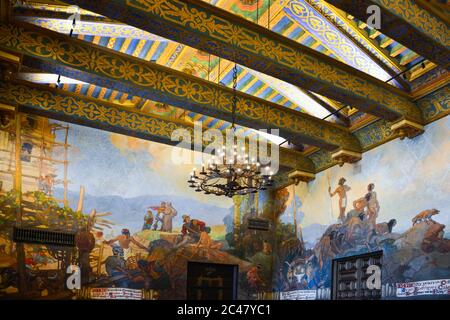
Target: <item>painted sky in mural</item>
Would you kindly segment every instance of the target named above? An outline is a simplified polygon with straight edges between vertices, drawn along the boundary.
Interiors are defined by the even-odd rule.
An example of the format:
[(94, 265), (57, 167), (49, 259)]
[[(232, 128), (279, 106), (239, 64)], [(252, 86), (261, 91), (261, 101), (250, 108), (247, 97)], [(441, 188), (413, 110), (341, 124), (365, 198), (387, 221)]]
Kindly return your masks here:
[[(100, 211), (112, 211), (112, 220), (121, 223), (116, 228), (125, 227), (122, 223), (127, 223), (131, 231), (138, 231), (141, 227), (146, 208), (158, 205), (162, 201), (172, 201), (179, 214), (174, 220), (174, 226), (182, 225), (181, 215), (186, 214), (207, 220), (213, 225), (223, 223), (223, 219), (232, 205), (232, 199), (207, 196), (196, 192), (187, 185), (188, 174), (194, 169), (192, 164), (181, 165), (172, 163), (171, 158), (173, 147), (149, 141), (71, 124), (69, 138), (69, 167), (68, 172), (70, 205), (75, 208), (80, 186), (85, 186), (85, 211), (94, 208)], [(58, 171), (58, 175), (62, 177), (62, 165)]]

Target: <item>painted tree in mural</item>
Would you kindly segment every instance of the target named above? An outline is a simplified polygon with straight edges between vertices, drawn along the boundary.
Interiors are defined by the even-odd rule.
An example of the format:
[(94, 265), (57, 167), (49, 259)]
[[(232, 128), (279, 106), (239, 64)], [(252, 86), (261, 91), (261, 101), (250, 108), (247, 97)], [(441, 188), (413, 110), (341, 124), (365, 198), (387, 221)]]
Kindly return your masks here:
[[(243, 196), (238, 196), (234, 197), (234, 218), (226, 217), (223, 222), (232, 225), (225, 237), (229, 247), (228, 252), (246, 262), (245, 269), (240, 267), (239, 291), (243, 299), (253, 298), (264, 292), (271, 291), (272, 271), (273, 223), (272, 201), (268, 191), (264, 193), (254, 194)], [(268, 219), (271, 223), (271, 229), (267, 231), (248, 229), (248, 218)]]
[(10, 237), (12, 229), (16, 221), (16, 213), (18, 208), (17, 197), (15, 191), (10, 191), (0, 196), (0, 236), (6, 239)]
[[(75, 211), (68, 207), (62, 207), (52, 198), (47, 196), (42, 192), (36, 191), (23, 194), (22, 207), (22, 225), (27, 227), (48, 228), (53, 230), (66, 231), (71, 231), (75, 232), (79, 229), (86, 227), (88, 219), (88, 216)], [(14, 225), (16, 225), (18, 204), (16, 192), (10, 191), (5, 194), (0, 196), (0, 235), (5, 236), (9, 236)]]

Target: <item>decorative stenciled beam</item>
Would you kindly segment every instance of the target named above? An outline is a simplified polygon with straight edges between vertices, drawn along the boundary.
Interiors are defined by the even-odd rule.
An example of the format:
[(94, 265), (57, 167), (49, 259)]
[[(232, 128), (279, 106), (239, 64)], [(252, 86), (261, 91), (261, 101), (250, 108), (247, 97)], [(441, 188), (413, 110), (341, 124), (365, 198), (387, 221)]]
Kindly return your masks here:
[(450, 31), (448, 25), (438, 17), (434, 15), (417, 4), (417, 0), (356, 0), (352, 1), (342, 0), (325, 0), (329, 3), (349, 13), (362, 21), (366, 21), (370, 15), (367, 12), (367, 8), (372, 5), (377, 5), (380, 9), (381, 14), (380, 31), (390, 37), (426, 58), (442, 66), (447, 66), (450, 62)]
[[(175, 146), (179, 141), (172, 141), (171, 136), (173, 131), (179, 129), (186, 129), (193, 135), (194, 129), (192, 124), (186, 122), (157, 116), (129, 110), (118, 105), (60, 90), (41, 85), (24, 82), (11, 83), (7, 82), (0, 82), (0, 102), (20, 107), (22, 111), (34, 113), (65, 121), (137, 137)], [(279, 152), (280, 158), (280, 165), (298, 170), (313, 173), (315, 170), (313, 162), (298, 152), (281, 148)]]
[(65, 0), (66, 3), (72, 4), (147, 31), (233, 61), (303, 88), (356, 107), (361, 110), (389, 120), (395, 120), (402, 117), (418, 122), (422, 121), (421, 114), (418, 109), (403, 92), (368, 75), (265, 28), (200, 0), (89, 0)]
[[(0, 24), (0, 47), (23, 54), (22, 64), (47, 72), (53, 73), (127, 93), (136, 96), (165, 103), (231, 122), (233, 91), (226, 87), (149, 62), (123, 54), (47, 30), (29, 25), (25, 28), (6, 24)], [(349, 133), (347, 129), (297, 111), (293, 110), (238, 92), (237, 99), (236, 124), (257, 129), (279, 129), (281, 136), (294, 142), (302, 142), (331, 150), (341, 147), (354, 151), (360, 151), (359, 141)]]
[(13, 11), (14, 20), (27, 22), (48, 29), (61, 33), (68, 34), (73, 27), (73, 34), (79, 34), (91, 36), (97, 36), (119, 38), (126, 38), (141, 39), (153, 41), (168, 41), (168, 40), (144, 31), (131, 26), (116, 22), (106, 17), (96, 15), (80, 14), (80, 18), (74, 27), (71, 20), (69, 19), (74, 12), (73, 10), (66, 10), (69, 12), (59, 11), (43, 10), (20, 7), (15, 7)]
[(448, 84), (443, 87), (421, 98), (417, 102), (418, 106), (420, 107), (424, 115), (424, 118), (427, 124), (431, 122), (446, 116), (450, 115), (450, 84)]

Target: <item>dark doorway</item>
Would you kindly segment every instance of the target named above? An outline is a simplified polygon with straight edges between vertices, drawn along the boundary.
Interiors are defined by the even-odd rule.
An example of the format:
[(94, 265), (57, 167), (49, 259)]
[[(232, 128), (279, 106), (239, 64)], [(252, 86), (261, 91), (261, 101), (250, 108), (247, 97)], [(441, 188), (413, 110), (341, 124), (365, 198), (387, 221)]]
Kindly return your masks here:
[[(370, 253), (334, 259), (332, 263), (332, 300), (379, 300), (381, 297), (381, 271), (383, 250)], [(376, 281), (374, 280), (378, 277), (379, 286), (375, 285)]]
[(187, 300), (237, 300), (237, 295), (238, 265), (236, 265), (193, 262), (188, 262), (187, 271)]

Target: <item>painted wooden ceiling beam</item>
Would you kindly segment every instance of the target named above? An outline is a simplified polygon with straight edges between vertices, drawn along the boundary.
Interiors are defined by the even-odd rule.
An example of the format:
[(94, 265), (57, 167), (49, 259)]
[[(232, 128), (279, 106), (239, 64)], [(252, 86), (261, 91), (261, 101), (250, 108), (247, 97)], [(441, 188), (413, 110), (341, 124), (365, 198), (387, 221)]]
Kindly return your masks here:
[[(233, 93), (232, 89), (153, 63), (69, 37), (49, 30), (26, 24), (14, 25), (0, 23), (0, 47), (23, 54), (23, 65), (47, 72), (53, 73), (127, 93), (131, 95), (164, 103), (231, 122)], [(358, 152), (360, 148), (359, 141), (345, 128), (311, 116), (237, 91), (236, 124), (255, 129), (279, 129), (281, 136), (294, 142), (313, 145), (330, 150), (342, 148)]]
[(96, 1), (86, 0), (66, 0), (66, 2), (164, 37), (233, 61), (303, 88), (356, 107), (361, 110), (389, 120), (394, 120), (403, 117), (419, 122), (422, 120), (420, 111), (404, 92), (347, 65), (324, 55), (259, 25), (200, 0), (100, 0)]
[(380, 31), (390, 37), (417, 53), (431, 61), (442, 66), (448, 66), (450, 62), (450, 31), (447, 23), (420, 6), (414, 0), (357, 0), (353, 1), (339, 0), (326, 0), (327, 2), (349, 13), (362, 21), (367, 21), (368, 18), (367, 9), (370, 5), (377, 5), (381, 10), (381, 20)]
[[(322, 14), (338, 28), (356, 43), (363, 50), (369, 55), (392, 76), (394, 76), (405, 69), (399, 64), (397, 60), (390, 57), (389, 52), (380, 46), (377, 40), (371, 38), (366, 30), (359, 28), (357, 22), (348, 18), (348, 16), (342, 10), (338, 9), (323, 1), (317, 2), (313, 0), (306, 0), (318, 10), (321, 10)], [(410, 90), (409, 85), (401, 77), (396, 79), (403, 87), (406, 91)], [(330, 11), (333, 14), (326, 14), (325, 9)], [(340, 20), (342, 23), (338, 23)]]
[[(18, 107), (23, 111), (37, 114), (60, 120), (136, 137), (170, 145), (177, 145), (180, 141), (172, 141), (171, 137), (174, 130), (181, 129), (187, 129), (193, 135), (194, 129), (192, 124), (180, 120), (170, 119), (133, 110), (114, 104), (43, 85), (20, 81), (13, 83), (1, 81), (0, 86), (0, 102)], [(280, 147), (280, 165), (290, 168), (314, 173), (315, 169), (312, 161), (300, 153)], [(203, 147), (207, 146), (206, 142)]]

